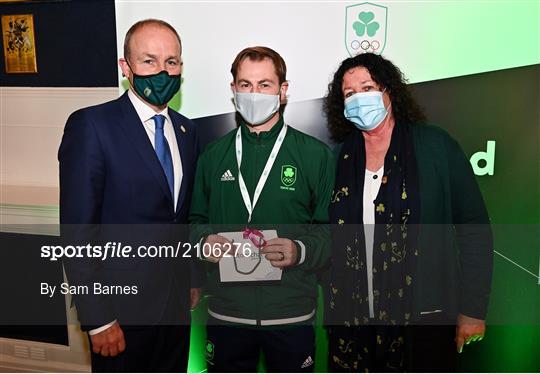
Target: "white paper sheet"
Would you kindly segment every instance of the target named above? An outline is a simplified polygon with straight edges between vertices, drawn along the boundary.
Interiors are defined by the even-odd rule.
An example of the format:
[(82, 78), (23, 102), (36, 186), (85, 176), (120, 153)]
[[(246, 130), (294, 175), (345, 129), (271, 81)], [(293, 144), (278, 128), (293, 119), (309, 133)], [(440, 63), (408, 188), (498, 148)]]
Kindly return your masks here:
[[(281, 280), (282, 270), (271, 265), (264, 255), (260, 255), (258, 250), (249, 239), (243, 239), (243, 232), (226, 232), (217, 234), (232, 241), (233, 247), (228, 256), (222, 257), (219, 262), (220, 278), (221, 282), (244, 282)], [(261, 232), (266, 240), (277, 238), (277, 230), (265, 230)], [(236, 248), (237, 257), (232, 256)], [(244, 256), (250, 254), (249, 258)]]

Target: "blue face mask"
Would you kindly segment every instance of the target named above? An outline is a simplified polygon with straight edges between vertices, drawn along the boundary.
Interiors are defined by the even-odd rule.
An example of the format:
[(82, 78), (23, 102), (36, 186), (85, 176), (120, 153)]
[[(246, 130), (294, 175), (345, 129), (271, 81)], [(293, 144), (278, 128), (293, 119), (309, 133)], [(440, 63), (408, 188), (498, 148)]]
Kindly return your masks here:
[(356, 93), (345, 100), (344, 115), (346, 119), (354, 123), (359, 130), (366, 131), (371, 131), (379, 126), (388, 114), (387, 108), (385, 108), (383, 100), (383, 92), (377, 91), (370, 91), (368, 92), (364, 92)]

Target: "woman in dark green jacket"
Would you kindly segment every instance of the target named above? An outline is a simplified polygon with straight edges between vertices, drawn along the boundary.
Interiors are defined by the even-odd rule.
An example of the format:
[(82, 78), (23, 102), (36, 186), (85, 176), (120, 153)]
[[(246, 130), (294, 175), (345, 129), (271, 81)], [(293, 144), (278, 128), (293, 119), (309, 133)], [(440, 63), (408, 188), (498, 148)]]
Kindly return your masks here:
[(337, 150), (336, 182), (330, 210), (330, 222), (334, 224), (332, 265), (327, 286), (326, 319), (329, 335), (329, 371), (455, 371), (456, 354), (469, 342), (482, 339), (485, 331), (485, 319), (491, 283), (492, 263), (492, 236), (486, 209), (470, 165), (459, 145), (446, 132), (433, 126), (423, 125), (425, 117), (409, 92), (401, 71), (389, 61), (378, 55), (367, 53), (344, 60), (335, 74), (325, 101), (325, 109), (332, 138), (341, 145)]

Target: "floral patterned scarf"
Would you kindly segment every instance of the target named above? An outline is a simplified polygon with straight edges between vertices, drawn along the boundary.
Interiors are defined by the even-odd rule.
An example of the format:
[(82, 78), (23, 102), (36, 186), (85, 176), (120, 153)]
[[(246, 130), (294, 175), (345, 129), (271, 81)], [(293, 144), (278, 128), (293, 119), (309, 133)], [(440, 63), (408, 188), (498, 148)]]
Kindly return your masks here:
[[(420, 208), (418, 174), (410, 125), (396, 124), (393, 130), (391, 142), (384, 161), (384, 171), (379, 192), (375, 201), (375, 231), (373, 245), (373, 269), (374, 319), (369, 319), (368, 291), (366, 269), (366, 251), (363, 224), (363, 195), (366, 159), (364, 139), (360, 131), (354, 130), (345, 141), (338, 156), (336, 182), (330, 210), (330, 223), (335, 225), (332, 233), (333, 243), (332, 265), (326, 314), (326, 322), (335, 332), (340, 330), (337, 351), (344, 353), (334, 358), (344, 368), (359, 370), (358, 365), (367, 365), (367, 346), (375, 346), (377, 357), (384, 357), (387, 361), (386, 370), (400, 370), (403, 366), (403, 326), (408, 325), (412, 315), (412, 294), (416, 261), (418, 255), (417, 242)], [(359, 341), (359, 335), (355, 329), (367, 325), (373, 330), (375, 343)], [(359, 334), (362, 341), (365, 334)]]

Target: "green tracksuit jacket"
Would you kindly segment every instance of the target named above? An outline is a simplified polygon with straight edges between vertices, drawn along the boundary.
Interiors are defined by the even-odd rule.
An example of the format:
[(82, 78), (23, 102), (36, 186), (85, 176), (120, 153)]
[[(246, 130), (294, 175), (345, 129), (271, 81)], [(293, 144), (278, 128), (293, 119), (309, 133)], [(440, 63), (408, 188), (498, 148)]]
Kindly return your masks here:
[[(328, 260), (331, 253), (327, 210), (333, 188), (335, 168), (333, 155), (328, 147), (316, 139), (289, 126), (285, 138), (254, 210), (250, 226), (260, 229), (276, 229), (279, 237), (298, 241), (299, 257), (303, 259), (295, 266), (284, 269), (281, 281), (260, 283), (220, 284), (218, 264), (208, 263), (207, 291), (209, 312), (223, 316), (252, 320), (257, 324), (270, 320), (304, 317), (312, 313), (316, 307), (317, 291), (317, 272)], [(220, 139), (209, 144), (199, 158), (190, 213), (191, 237), (194, 243), (210, 233), (228, 231), (242, 231), (247, 222), (248, 214), (241, 195), (238, 180), (238, 170), (235, 152), (235, 129)], [(279, 133), (284, 124), (282, 118), (269, 132), (250, 133), (245, 124), (241, 124), (243, 153), (241, 171), (252, 201), (255, 188)], [(226, 230), (222, 224), (230, 225)]]

